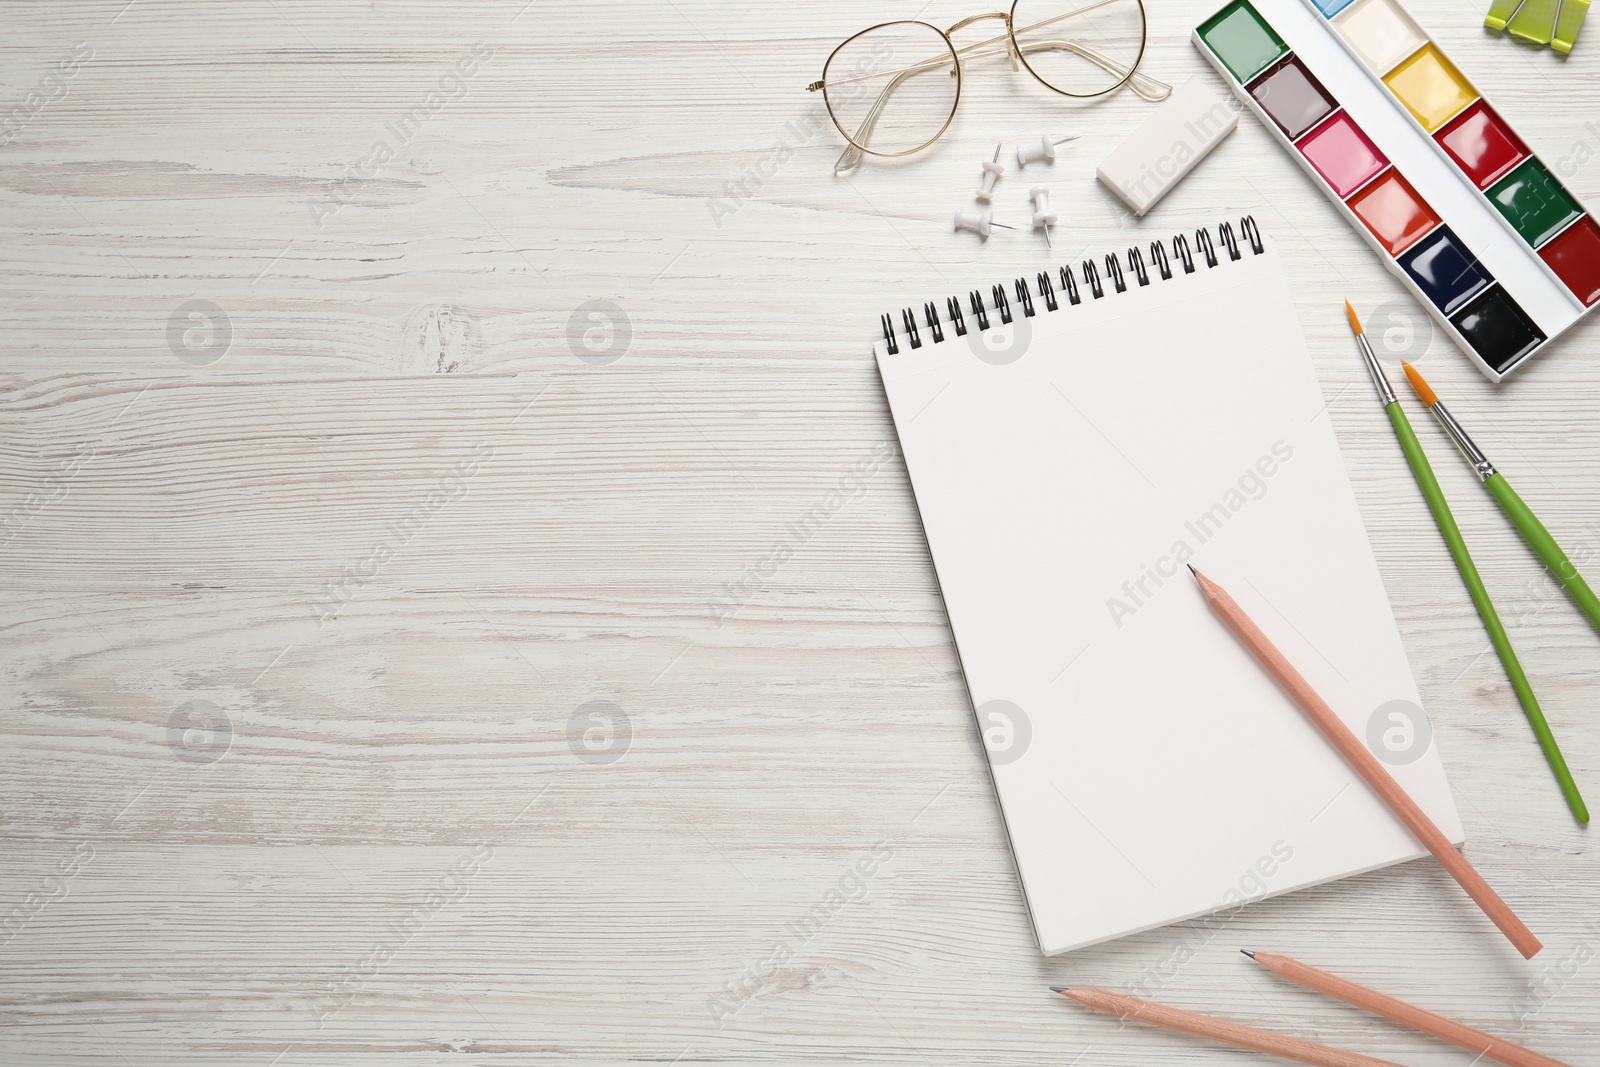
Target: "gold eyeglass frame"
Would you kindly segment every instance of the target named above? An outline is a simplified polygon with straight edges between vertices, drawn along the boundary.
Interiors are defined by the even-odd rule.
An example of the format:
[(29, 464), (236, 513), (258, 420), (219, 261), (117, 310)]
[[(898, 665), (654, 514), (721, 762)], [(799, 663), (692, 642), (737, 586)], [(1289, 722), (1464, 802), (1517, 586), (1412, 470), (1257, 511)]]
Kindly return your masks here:
[[(1093, 99), (1129, 85), (1143, 98), (1154, 101), (1166, 98), (1172, 86), (1139, 72), (1148, 41), (1148, 23), (1143, 0), (1098, 0), (1022, 30), (1026, 32), (1118, 2), (1137, 4), (1141, 26), (1139, 53), (1124, 71), (1122, 61), (1113, 60), (1078, 42), (1062, 40), (1038, 41), (1025, 46), (1016, 40), (1015, 10), (1024, 0), (1014, 0), (1010, 11), (979, 14), (961, 20), (946, 30), (919, 20), (895, 20), (871, 26), (845, 39), (832, 51), (824, 65), (823, 78), (807, 85), (807, 91), (821, 91), (832, 122), (849, 144), (834, 167), (837, 174), (847, 171), (860, 163), (863, 153), (886, 158), (907, 157), (932, 145), (948, 131), (959, 108), (964, 76), (961, 61), (994, 53), (967, 54), (1003, 42), (1014, 73), (1025, 67), (1035, 80), (1057, 94), (1078, 99)], [(836, 85), (888, 75), (893, 75), (853, 135), (839, 118), (828, 95), (828, 69), (841, 50), (863, 36), (896, 25), (923, 26), (941, 36), (949, 53), (897, 70), (835, 80)], [(910, 149), (891, 152), (874, 150), (856, 139), (856, 135), (869, 135), (891, 93), (908, 75), (950, 64), (957, 84), (950, 112), (939, 131), (926, 141)], [(1119, 81), (1095, 93), (1074, 93), (1061, 89), (1041, 76), (1027, 60), (1027, 52), (1064, 49), (1078, 54), (1111, 73), (1121, 73)], [(997, 19), (1005, 23), (1007, 33), (957, 48), (952, 39), (953, 33), (978, 22)]]

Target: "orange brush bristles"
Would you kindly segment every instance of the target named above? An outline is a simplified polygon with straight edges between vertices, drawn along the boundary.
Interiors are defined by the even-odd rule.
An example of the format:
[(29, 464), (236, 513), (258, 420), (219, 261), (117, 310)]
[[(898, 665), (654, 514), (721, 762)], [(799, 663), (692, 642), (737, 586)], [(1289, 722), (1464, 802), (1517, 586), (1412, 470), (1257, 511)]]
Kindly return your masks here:
[(1347, 299), (1345, 303), (1347, 314), (1351, 328), (1355, 334), (1360, 335), (1364, 333), (1362, 325), (1353, 306)]
[(1408, 361), (1401, 364), (1410, 383), (1418, 395), (1427, 406), (1431, 407), (1439, 402), (1438, 397), (1418, 371)]

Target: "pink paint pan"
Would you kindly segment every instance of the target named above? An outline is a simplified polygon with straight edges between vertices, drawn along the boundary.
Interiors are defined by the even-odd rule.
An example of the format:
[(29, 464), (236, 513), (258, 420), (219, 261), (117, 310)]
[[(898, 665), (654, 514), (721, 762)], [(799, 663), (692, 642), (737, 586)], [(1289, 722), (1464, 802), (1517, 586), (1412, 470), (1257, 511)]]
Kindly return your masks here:
[(1341, 110), (1299, 140), (1297, 147), (1329, 185), (1340, 199), (1345, 199), (1388, 166), (1388, 161), (1345, 111)]

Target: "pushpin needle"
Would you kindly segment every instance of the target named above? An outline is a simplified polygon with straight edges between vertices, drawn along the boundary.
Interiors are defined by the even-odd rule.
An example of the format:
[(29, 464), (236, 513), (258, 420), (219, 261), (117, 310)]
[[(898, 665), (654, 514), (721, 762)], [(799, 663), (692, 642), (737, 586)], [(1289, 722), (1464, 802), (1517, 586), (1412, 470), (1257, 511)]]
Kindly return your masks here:
[(983, 174), (980, 185), (975, 194), (976, 198), (981, 202), (988, 203), (992, 201), (994, 188), (997, 182), (1005, 172), (1005, 167), (997, 162), (1003, 146), (998, 143), (994, 156), (990, 163), (982, 164)]
[(1026, 167), (1030, 162), (1053, 161), (1056, 156), (1055, 146), (1077, 139), (1078, 135), (1070, 135), (1054, 140), (1046, 133), (1036, 143), (1029, 145), (1018, 145), (1016, 150), (1019, 166)]
[(1032, 221), (1036, 229), (1043, 229), (1047, 243), (1047, 249), (1053, 251), (1053, 244), (1051, 232), (1051, 225), (1057, 221), (1058, 217), (1051, 209), (1049, 202), (1049, 190), (1047, 185), (1037, 185), (1032, 188), (1030, 193), (1036, 208)]
[(982, 238), (987, 239), (991, 226), (1009, 229), (1014, 229), (1015, 227), (993, 221), (993, 211), (989, 209), (978, 211), (970, 211), (957, 208), (954, 217), (954, 229), (978, 233)]

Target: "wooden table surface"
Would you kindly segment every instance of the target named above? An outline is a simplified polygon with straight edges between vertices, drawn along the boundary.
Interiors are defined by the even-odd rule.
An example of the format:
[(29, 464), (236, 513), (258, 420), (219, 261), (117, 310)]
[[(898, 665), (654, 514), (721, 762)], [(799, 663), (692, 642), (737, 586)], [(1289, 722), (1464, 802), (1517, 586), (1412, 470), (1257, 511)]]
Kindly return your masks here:
[[(1151, 107), (1127, 93), (1092, 106), (1066, 104), (1001, 65), (970, 70), (962, 110), (944, 141), (912, 161), (832, 176), (839, 141), (809, 83), (836, 42), (869, 22), (922, 15), (944, 26), (983, 8), (967, 2), (546, 2), (39, 0), (0, 11), (0, 169), (4, 650), (0, 792), (0, 1060), (7, 1065), (361, 1065), (473, 1063), (1247, 1063), (1248, 1055), (1091, 1016), (1045, 992), (1051, 982), (1146, 988), (1162, 1001), (1411, 1064), (1467, 1066), (1472, 1057), (1271, 979), (1234, 950), (1285, 951), (1579, 1064), (1600, 1062), (1600, 858), (1568, 815), (1355, 360), (1338, 301), (1348, 294), (1423, 367), (1575, 558), (1600, 558), (1600, 328), (1590, 323), (1495, 389), (1416, 311), (1355, 235), (1251, 116), (1146, 219), (1133, 220), (1093, 178), (1094, 166)], [(902, 461), (878, 462), (860, 489), (842, 479), (894, 438), (869, 348), (879, 311), (1045, 266), (1048, 254), (1024, 232), (981, 244), (948, 228), (993, 148), (1050, 130), (1082, 133), (1048, 172), (1061, 218), (1056, 261), (1251, 212), (1279, 243), (1336, 428), (1469, 833), (1467, 854), (1549, 945), (1524, 964), (1432, 862), (1417, 862), (1249, 907), (1219, 937), (1190, 922), (1046, 961), (1031, 935)], [(1600, 795), (1600, 643), (1434, 431), (1417, 422), (1577, 777)], [(1600, 204), (1600, 44), (1585, 37), (1567, 61), (1484, 33), (1482, 4), (1417, 0), (1418, 17), (1579, 195)], [(1213, 0), (1150, 0), (1149, 72), (1175, 83), (1209, 72), (1187, 38)], [(1007, 182), (1000, 217), (1022, 221), (1024, 192)]]

